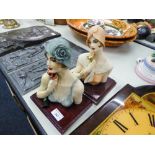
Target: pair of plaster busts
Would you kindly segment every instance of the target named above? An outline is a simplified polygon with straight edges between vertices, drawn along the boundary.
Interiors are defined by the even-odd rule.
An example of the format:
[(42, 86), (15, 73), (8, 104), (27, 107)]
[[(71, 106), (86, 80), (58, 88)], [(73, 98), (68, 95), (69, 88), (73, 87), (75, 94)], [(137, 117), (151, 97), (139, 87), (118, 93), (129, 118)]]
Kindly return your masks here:
[(109, 75), (112, 69), (112, 66), (108, 60), (105, 56), (103, 52), (103, 48), (105, 45), (105, 33), (104, 29), (99, 26), (94, 26), (88, 30), (88, 36), (86, 42), (90, 49), (90, 52), (82, 54), (78, 58), (76, 67), (71, 70), (68, 69), (70, 63), (71, 57), (71, 50), (69, 45), (67, 41), (63, 39), (57, 38), (53, 39), (53, 40), (48, 42), (44, 45), (46, 53), (48, 70), (43, 75), (41, 80), (41, 84), (37, 92), (37, 97), (43, 99), (47, 99), (52, 102), (57, 102), (61, 104), (65, 107), (70, 107), (73, 103), (78, 104), (82, 103), (82, 98), (84, 90), (84, 86), (81, 80), (85, 83), (89, 83), (93, 85), (96, 85), (103, 82), (106, 82)]

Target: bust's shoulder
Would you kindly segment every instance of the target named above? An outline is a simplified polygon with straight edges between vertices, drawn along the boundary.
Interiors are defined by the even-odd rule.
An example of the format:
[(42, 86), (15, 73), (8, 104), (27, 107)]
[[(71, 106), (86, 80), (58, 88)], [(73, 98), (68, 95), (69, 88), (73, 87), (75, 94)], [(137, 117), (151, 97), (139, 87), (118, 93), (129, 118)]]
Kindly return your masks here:
[(78, 92), (83, 92), (84, 90), (84, 86), (82, 82), (80, 81), (82, 80), (77, 79), (75, 82), (73, 89), (73, 91)]

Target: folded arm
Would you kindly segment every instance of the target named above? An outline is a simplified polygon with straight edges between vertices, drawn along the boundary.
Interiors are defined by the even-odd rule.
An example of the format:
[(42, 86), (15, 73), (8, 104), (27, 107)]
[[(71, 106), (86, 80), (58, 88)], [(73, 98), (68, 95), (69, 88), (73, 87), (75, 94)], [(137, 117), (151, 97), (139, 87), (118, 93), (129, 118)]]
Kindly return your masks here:
[(39, 88), (38, 87), (37, 96), (39, 98), (44, 98), (50, 95), (53, 91), (57, 84), (57, 79), (53, 80), (51, 80), (49, 75), (46, 73), (42, 76), (41, 83), (41, 84)]

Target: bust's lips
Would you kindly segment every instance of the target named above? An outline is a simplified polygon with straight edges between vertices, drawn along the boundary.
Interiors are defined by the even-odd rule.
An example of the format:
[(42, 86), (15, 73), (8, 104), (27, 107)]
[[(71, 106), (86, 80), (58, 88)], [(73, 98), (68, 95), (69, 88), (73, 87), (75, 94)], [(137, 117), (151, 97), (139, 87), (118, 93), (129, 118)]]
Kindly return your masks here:
[(48, 68), (47, 74), (51, 77), (52, 81), (53, 80), (57, 78), (57, 74), (55, 73), (53, 73), (49, 72), (53, 70), (53, 68), (49, 67)]

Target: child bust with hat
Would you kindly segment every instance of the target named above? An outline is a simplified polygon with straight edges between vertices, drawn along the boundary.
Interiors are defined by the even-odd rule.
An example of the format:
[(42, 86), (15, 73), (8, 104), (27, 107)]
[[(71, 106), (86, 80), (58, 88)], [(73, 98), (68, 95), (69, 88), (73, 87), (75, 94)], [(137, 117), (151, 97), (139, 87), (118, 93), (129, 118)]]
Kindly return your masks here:
[(81, 54), (78, 59), (76, 67), (71, 72), (84, 81), (84, 83), (89, 83), (93, 85), (96, 85), (103, 82), (103, 83), (106, 82), (109, 75), (113, 68), (111, 64), (103, 52), (103, 46), (105, 46), (105, 32), (103, 28), (102, 28), (98, 25), (91, 27), (88, 31), (87, 41), (86, 42), (90, 49), (90, 52), (88, 53)]
[(84, 90), (84, 87), (81, 81), (71, 73), (72, 72), (68, 69), (70, 64), (71, 58), (70, 46), (66, 40), (62, 38), (56, 38), (47, 42), (44, 46), (46, 54), (47, 60), (48, 71), (42, 75), (41, 84), (37, 92), (37, 97), (43, 99), (47, 99), (52, 102), (57, 102), (64, 106), (64, 107), (68, 107), (72, 105), (73, 103), (78, 104), (82, 103), (82, 98)]

